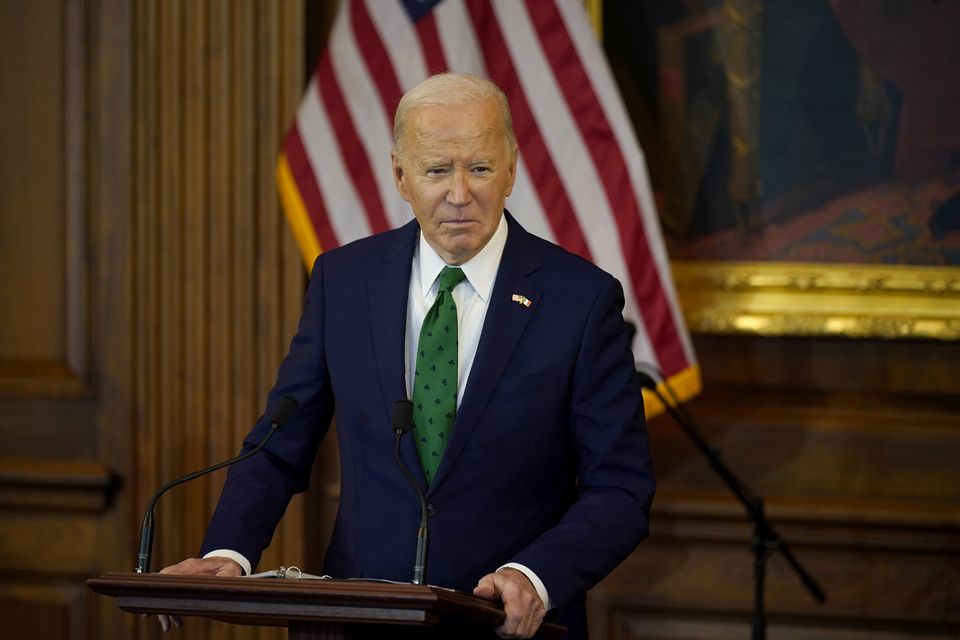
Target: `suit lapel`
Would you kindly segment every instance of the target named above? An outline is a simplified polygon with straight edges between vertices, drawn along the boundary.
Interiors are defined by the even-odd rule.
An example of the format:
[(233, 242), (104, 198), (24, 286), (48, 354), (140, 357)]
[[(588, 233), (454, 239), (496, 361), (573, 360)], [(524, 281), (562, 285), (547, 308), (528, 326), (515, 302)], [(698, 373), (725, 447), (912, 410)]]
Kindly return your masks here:
[[(377, 262), (368, 272), (368, 283), (370, 323), (378, 373), (386, 412), (391, 417), (395, 401), (407, 398), (404, 365), (404, 352), (407, 309), (410, 274), (418, 227), (415, 220), (396, 231), (376, 257)], [(406, 438), (404, 443), (409, 445), (409, 452), (405, 451), (406, 461), (416, 460), (416, 453), (411, 438)]]
[(441, 483), (458, 458), (473, 431), (477, 428), (482, 413), (505, 370), (522, 335), (537, 308), (537, 304), (527, 307), (512, 300), (514, 294), (525, 296), (534, 302), (539, 299), (540, 290), (527, 277), (541, 266), (539, 257), (531, 241), (531, 236), (507, 213), (509, 232), (485, 319), (480, 340), (463, 397), (455, 419), (454, 428), (436, 477), (430, 488), (430, 493)]

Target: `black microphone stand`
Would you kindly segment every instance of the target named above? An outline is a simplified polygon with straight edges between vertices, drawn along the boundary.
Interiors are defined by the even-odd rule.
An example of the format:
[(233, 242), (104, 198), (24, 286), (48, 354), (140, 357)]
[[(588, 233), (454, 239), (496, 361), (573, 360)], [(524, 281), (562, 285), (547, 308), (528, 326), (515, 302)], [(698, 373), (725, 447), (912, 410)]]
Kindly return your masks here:
[(401, 471), (417, 495), (420, 502), (421, 520), (418, 532), (412, 584), (421, 585), (426, 584), (428, 537), (428, 508), (425, 496), (421, 490), (409, 469), (403, 462), (400, 449), (402, 436), (411, 429), (413, 407), (412, 402), (406, 398), (395, 402), (392, 418), (392, 425), (395, 435), (395, 459)]
[(638, 371), (641, 386), (652, 391), (706, 459), (714, 471), (720, 476), (744, 507), (748, 517), (755, 525), (751, 545), (754, 555), (754, 600), (752, 618), (752, 640), (766, 640), (766, 618), (764, 600), (766, 561), (775, 552), (780, 551), (806, 588), (818, 602), (825, 602), (826, 595), (813, 578), (799, 563), (783, 538), (772, 526), (765, 516), (764, 499), (750, 491), (721, 460), (720, 452), (709, 445), (700, 433), (692, 419), (679, 408), (676, 398), (665, 379), (659, 376), (672, 397), (670, 403), (659, 390), (653, 378), (644, 371)]

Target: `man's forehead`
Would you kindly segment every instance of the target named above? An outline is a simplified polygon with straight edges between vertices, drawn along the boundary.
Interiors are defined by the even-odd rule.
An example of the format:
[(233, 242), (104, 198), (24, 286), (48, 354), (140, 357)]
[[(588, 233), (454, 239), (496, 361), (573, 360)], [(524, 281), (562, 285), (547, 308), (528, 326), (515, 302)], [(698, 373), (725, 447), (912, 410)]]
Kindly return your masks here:
[(440, 129), (448, 129), (456, 131), (461, 131), (466, 135), (476, 135), (485, 130), (491, 130), (498, 131), (502, 129), (499, 112), (490, 103), (469, 103), (453, 106), (423, 106), (412, 109), (408, 115), (408, 120), (412, 129), (418, 129), (422, 131), (434, 131)]
[(496, 121), (461, 116), (432, 118), (428, 115), (411, 121), (411, 125), (406, 133), (407, 141), (417, 151), (418, 155), (447, 155), (455, 149), (464, 151), (470, 150), (475, 154), (490, 156), (501, 155), (504, 151), (504, 134)]
[(410, 141), (425, 149), (441, 149), (452, 146), (489, 147), (498, 143), (502, 142), (503, 135), (501, 131), (493, 127), (480, 128), (474, 127), (453, 128), (445, 127), (434, 127), (426, 126), (412, 129), (409, 136)]
[(478, 137), (455, 139), (449, 139), (433, 137), (426, 135), (417, 137), (412, 140), (409, 148), (413, 161), (422, 164), (432, 164), (452, 162), (465, 163), (493, 163), (507, 155), (502, 135), (490, 130), (486, 134)]

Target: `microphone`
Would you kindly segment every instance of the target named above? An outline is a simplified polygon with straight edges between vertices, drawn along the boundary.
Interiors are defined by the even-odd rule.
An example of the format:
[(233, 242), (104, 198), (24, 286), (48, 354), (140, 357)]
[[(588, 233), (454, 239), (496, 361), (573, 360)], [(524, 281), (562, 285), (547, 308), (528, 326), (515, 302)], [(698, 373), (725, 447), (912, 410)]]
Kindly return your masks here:
[(412, 422), (413, 404), (409, 399), (403, 399), (395, 402), (392, 417), (392, 428), (396, 435), (395, 444), (395, 459), (403, 474), (416, 493), (419, 499), (421, 512), (421, 521), (418, 533), (412, 583), (418, 585), (422, 585), (426, 582), (428, 535), (428, 514), (426, 498), (416, 481), (402, 460), (400, 453), (401, 437), (411, 429)]
[(261, 442), (251, 451), (222, 462), (188, 474), (166, 483), (156, 492), (148, 503), (141, 528), (140, 543), (136, 573), (148, 573), (152, 548), (154, 529), (154, 517), (153, 510), (159, 498), (170, 489), (178, 485), (246, 459), (259, 452), (267, 443), (276, 431), (288, 421), (297, 407), (297, 401), (290, 396), (284, 396), (276, 404), (273, 409), (270, 420), (270, 430)]
[(641, 369), (637, 369), (637, 374), (641, 387), (652, 391), (659, 397), (657, 390), (657, 383), (649, 373)]

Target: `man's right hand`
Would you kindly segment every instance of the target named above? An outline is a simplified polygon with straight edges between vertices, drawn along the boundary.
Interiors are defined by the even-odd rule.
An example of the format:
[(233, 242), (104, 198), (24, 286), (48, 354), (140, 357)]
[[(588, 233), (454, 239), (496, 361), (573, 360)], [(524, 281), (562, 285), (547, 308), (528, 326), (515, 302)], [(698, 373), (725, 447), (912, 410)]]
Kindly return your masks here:
[[(238, 563), (228, 558), (215, 556), (208, 558), (189, 558), (177, 564), (166, 567), (160, 571), (161, 574), (182, 575), (206, 575), (215, 576), (238, 577), (243, 574), (243, 570)], [(164, 632), (168, 631), (174, 626), (179, 628), (183, 623), (177, 615), (158, 614), (158, 619)]]

